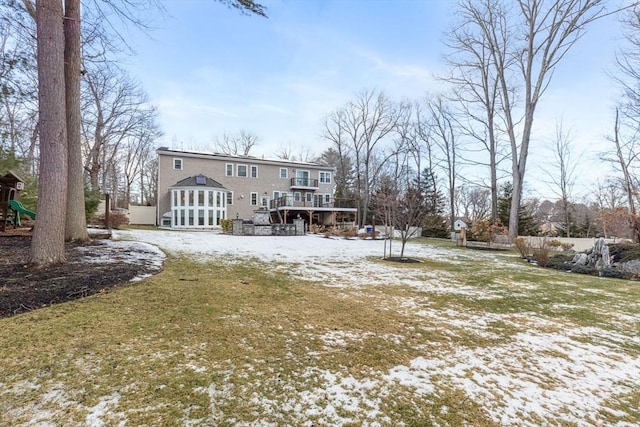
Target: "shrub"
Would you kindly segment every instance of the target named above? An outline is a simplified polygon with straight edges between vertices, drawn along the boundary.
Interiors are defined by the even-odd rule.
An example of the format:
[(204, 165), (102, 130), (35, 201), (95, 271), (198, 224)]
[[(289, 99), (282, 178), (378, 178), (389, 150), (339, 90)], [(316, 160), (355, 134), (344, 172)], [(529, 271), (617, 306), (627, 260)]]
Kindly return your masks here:
[(547, 267), (556, 269), (564, 271), (571, 270), (574, 264), (568, 264), (573, 260), (573, 255), (569, 255), (561, 253), (557, 253), (549, 257), (550, 258), (548, 262)]
[(640, 246), (636, 244), (624, 243), (620, 243), (618, 244), (613, 244), (609, 245), (609, 250), (610, 254), (613, 258), (613, 262), (627, 262), (636, 259), (640, 259)]
[(571, 272), (582, 274), (597, 275), (597, 271), (594, 267), (586, 265), (580, 265), (576, 264), (571, 267)]
[(602, 277), (613, 278), (622, 279), (620, 278), (625, 278), (625, 275), (620, 271), (616, 269), (611, 267), (607, 267), (601, 271), (599, 275)]
[(545, 239), (539, 247), (533, 248), (533, 256), (539, 266), (543, 267), (547, 267), (549, 263), (550, 258), (549, 253), (550, 251), (548, 243)]
[(550, 257), (549, 256), (549, 248), (547, 247), (542, 247), (538, 248), (533, 249), (533, 256), (539, 266), (543, 267), (547, 267), (548, 266)]
[(233, 220), (231, 219), (221, 219), (220, 221), (220, 225), (224, 233), (228, 233), (232, 231), (233, 227)]
[(553, 248), (556, 249), (562, 246), (562, 242), (561, 241), (557, 239), (554, 239), (547, 242), (547, 244), (548, 246)]
[(487, 242), (489, 245), (494, 242), (496, 238), (500, 235), (506, 235), (508, 230), (507, 227), (503, 226), (499, 221), (497, 223), (493, 223), (489, 220), (478, 220), (472, 225), (470, 232), (470, 237), (475, 240), (485, 242)]
[(521, 255), (522, 258), (525, 259), (529, 256), (531, 247), (530, 247), (528, 239), (525, 238), (520, 236), (515, 239), (514, 242), (515, 245)]
[(325, 227), (321, 225), (317, 224), (311, 224), (310, 229), (310, 233), (315, 234), (317, 234), (325, 231)]
[(561, 245), (562, 249), (566, 251), (569, 250), (574, 247), (574, 244), (572, 243), (562, 243)]
[[(109, 214), (109, 224), (110, 228), (119, 229), (123, 225), (129, 224), (129, 219), (125, 213), (118, 211), (111, 211)], [(104, 214), (99, 214), (94, 217), (96, 222), (100, 225), (104, 227), (106, 226), (105, 222), (105, 218)]]

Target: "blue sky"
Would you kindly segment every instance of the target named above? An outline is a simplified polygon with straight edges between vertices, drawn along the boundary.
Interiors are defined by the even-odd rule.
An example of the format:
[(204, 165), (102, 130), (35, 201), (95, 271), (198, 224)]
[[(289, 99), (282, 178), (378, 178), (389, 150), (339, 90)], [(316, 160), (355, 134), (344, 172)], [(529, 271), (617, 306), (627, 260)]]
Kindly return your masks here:
[[(452, 0), (263, 0), (269, 19), (243, 15), (213, 0), (167, 0), (165, 4), (170, 17), (148, 36), (137, 35), (131, 43), (137, 55), (130, 59), (130, 70), (149, 93), (151, 102), (159, 108), (161, 126), (165, 134), (162, 144), (176, 148), (210, 150), (216, 137), (243, 129), (257, 134), (263, 140), (251, 153), (271, 157), (284, 146), (302, 146), (319, 155), (329, 144), (321, 138), (323, 117), (365, 89), (380, 89), (393, 99), (418, 99), (443, 87), (433, 76), (444, 70), (442, 34), (452, 23)], [(617, 91), (607, 75), (620, 34), (619, 24), (613, 17), (596, 23), (562, 63), (539, 110), (534, 137), (541, 141), (548, 139), (557, 118), (562, 118), (566, 127), (571, 129), (576, 145), (585, 151), (585, 163), (593, 161), (596, 152), (605, 149), (604, 135), (611, 126), (613, 104)], [(549, 156), (543, 149), (532, 149), (531, 166)]]

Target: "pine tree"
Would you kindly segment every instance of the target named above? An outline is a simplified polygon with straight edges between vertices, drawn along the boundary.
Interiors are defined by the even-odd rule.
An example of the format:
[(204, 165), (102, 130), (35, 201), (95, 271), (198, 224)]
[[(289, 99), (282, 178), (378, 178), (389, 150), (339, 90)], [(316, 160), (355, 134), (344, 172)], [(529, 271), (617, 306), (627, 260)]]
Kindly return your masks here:
[(420, 180), (416, 180), (416, 185), (422, 194), (424, 206), (424, 215), (422, 221), (422, 235), (426, 237), (448, 238), (448, 230), (446, 217), (443, 215), (445, 203), (444, 197), (437, 187), (437, 177), (431, 169), (425, 168), (422, 172), (422, 176)]
[[(498, 200), (498, 219), (502, 225), (509, 224), (509, 219), (511, 207), (513, 191), (513, 186), (510, 181), (501, 186), (501, 194)], [(518, 235), (537, 235), (537, 227), (535, 218), (532, 212), (528, 209), (526, 205), (521, 204), (518, 211), (519, 212), (518, 225)]]

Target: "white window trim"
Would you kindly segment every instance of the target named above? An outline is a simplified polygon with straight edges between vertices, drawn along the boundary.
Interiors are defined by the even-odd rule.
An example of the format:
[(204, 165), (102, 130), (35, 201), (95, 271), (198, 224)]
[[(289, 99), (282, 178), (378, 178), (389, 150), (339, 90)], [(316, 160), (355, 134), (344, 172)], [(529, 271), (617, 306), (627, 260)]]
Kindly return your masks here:
[[(233, 170), (234, 172), (233, 164), (231, 163), (226, 163), (225, 166), (225, 176), (233, 176)], [(231, 166), (231, 174), (229, 174), (229, 166)]]
[[(288, 169), (286, 168), (282, 168), (281, 166), (280, 170), (279, 175), (280, 178), (284, 179), (288, 179)], [(282, 172), (284, 171), (284, 177), (282, 173)]]
[[(320, 172), (319, 173), (319, 182), (325, 184), (331, 184), (332, 176), (332, 172), (322, 171)], [(324, 176), (324, 181), (323, 179)]]
[[(258, 166), (256, 165), (250, 165), (249, 170), (249, 177), (251, 178), (255, 178), (255, 179), (259, 178), (258, 170)], [(253, 170), (255, 170), (255, 177), (251, 175), (253, 175)]]
[[(176, 170), (183, 170), (184, 166), (184, 162), (182, 158), (173, 158), (173, 169)], [(179, 161), (180, 163), (180, 168), (176, 168), (176, 161)]]
[[(248, 165), (244, 164), (240, 164), (236, 165), (236, 176), (245, 178), (249, 177), (249, 170)], [(239, 171), (240, 167), (245, 167), (245, 174), (244, 176), (240, 175)]]
[(227, 204), (228, 205), (233, 205), (234, 196), (234, 192), (232, 191), (228, 191), (226, 196)]
[(258, 193), (256, 192), (251, 192), (250, 195), (250, 205), (253, 206), (258, 206)]

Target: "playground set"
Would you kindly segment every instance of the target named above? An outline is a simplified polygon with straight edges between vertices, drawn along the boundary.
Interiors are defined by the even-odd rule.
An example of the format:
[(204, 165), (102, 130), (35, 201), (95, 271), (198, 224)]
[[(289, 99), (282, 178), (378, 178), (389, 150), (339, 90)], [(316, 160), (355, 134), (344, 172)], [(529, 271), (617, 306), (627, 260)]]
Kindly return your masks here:
[(26, 208), (19, 200), (20, 193), (24, 188), (24, 181), (19, 178), (14, 172), (10, 171), (5, 175), (0, 178), (0, 232), (5, 232), (8, 224), (13, 225), (14, 229), (21, 226), (20, 215), (24, 215), (29, 217), (34, 220), (36, 219), (36, 213)]

